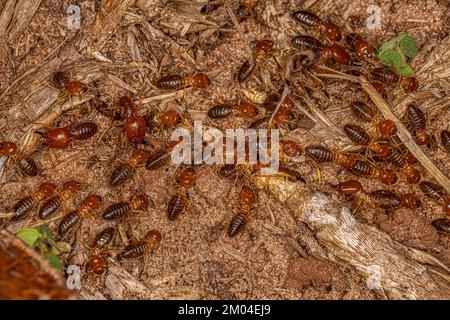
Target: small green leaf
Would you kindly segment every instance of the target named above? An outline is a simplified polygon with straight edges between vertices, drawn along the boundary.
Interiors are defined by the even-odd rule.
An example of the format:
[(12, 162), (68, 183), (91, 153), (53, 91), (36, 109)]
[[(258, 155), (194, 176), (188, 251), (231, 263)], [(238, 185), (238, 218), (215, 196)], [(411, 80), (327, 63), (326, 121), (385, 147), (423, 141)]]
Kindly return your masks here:
[(34, 228), (28, 228), (20, 230), (16, 235), (19, 238), (28, 245), (32, 247), (36, 246), (38, 242), (39, 238), (41, 238), (42, 235), (39, 230), (38, 230)]
[(45, 259), (48, 260), (53, 267), (58, 269), (60, 268), (62, 264), (60, 259), (55, 255), (49, 252), (47, 252), (44, 256)]
[(406, 56), (412, 58), (416, 56), (418, 52), (418, 51), (415, 40), (410, 36), (409, 35), (405, 35), (399, 42), (399, 46), (400, 48)]
[(46, 240), (48, 240), (48, 241), (52, 247), (56, 243), (52, 233), (50, 229), (46, 225), (42, 225), (35, 228), (38, 229)]
[(379, 56), (378, 56), (382, 63), (386, 65), (387, 66), (394, 66), (403, 65), (404, 63), (404, 58), (401, 53), (397, 51), (392, 49), (388, 49), (381, 52), (380, 52)]
[(403, 77), (410, 77), (414, 76), (414, 72), (411, 67), (407, 64), (406, 64), (402, 66), (395, 66), (396, 73)]
[(58, 251), (63, 252), (69, 252), (71, 251), (71, 247), (69, 243), (61, 241), (62, 242), (57, 242), (55, 246), (58, 250)]

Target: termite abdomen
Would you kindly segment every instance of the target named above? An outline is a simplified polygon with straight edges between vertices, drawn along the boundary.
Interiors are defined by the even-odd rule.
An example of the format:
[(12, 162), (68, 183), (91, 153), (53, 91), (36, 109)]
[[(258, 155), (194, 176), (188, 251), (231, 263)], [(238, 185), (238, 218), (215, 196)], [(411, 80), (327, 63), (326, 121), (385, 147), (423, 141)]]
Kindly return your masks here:
[(103, 218), (106, 220), (114, 220), (122, 218), (126, 216), (131, 210), (131, 209), (130, 205), (126, 202), (119, 202), (121, 203), (116, 203), (110, 206), (105, 210), (103, 214)]
[(370, 142), (370, 136), (360, 127), (356, 125), (348, 124), (344, 126), (344, 131), (350, 140), (357, 144), (364, 145), (368, 145)]
[(373, 107), (366, 104), (360, 101), (353, 101), (350, 106), (353, 113), (358, 119), (368, 122), (373, 120), (372, 119), (375, 117), (376, 113), (375, 109)]
[(433, 227), (439, 232), (445, 234), (450, 235), (450, 219), (442, 218), (441, 219), (437, 219), (433, 221), (432, 222)]
[(44, 220), (50, 218), (61, 206), (62, 202), (60, 196), (56, 196), (51, 198), (42, 205), (39, 212), (39, 217)]
[(114, 238), (116, 232), (114, 228), (112, 227), (107, 227), (107, 228), (102, 231), (102, 232), (98, 234), (94, 240), (93, 245), (94, 248), (99, 248), (99, 249), (104, 247), (111, 243)]
[(227, 234), (231, 237), (232, 237), (236, 236), (246, 223), (246, 214), (244, 213), (239, 213), (233, 217), (228, 227)]
[(59, 71), (53, 74), (53, 85), (58, 89), (64, 89), (68, 85), (70, 81), (66, 74), (63, 72)]
[(161, 78), (156, 82), (155, 86), (162, 89), (178, 89), (183, 87), (183, 77), (179, 75), (169, 75)]
[(148, 170), (156, 170), (162, 167), (169, 162), (171, 155), (171, 153), (165, 150), (161, 149), (150, 155), (146, 163), (145, 168)]
[(425, 130), (426, 121), (425, 120), (425, 116), (421, 109), (415, 105), (411, 104), (407, 107), (406, 111), (407, 117), (410, 123), (415, 131), (420, 131)]
[(315, 38), (310, 36), (305, 36), (301, 35), (303, 36), (298, 36), (294, 37), (291, 41), (292, 45), (296, 48), (305, 50), (306, 49), (310, 49), (314, 51), (318, 52), (323, 49), (323, 46), (321, 42)]
[(123, 184), (124, 182), (130, 178), (133, 169), (127, 164), (121, 164), (113, 171), (110, 177), (109, 181), (109, 185), (113, 187)]
[(29, 176), (37, 176), (39, 172), (39, 170), (34, 160), (30, 157), (22, 157), (18, 162), (18, 164), (19, 170)]
[(293, 17), (300, 23), (307, 26), (312, 27), (318, 27), (322, 25), (322, 20), (316, 15), (310, 12), (306, 11), (297, 11), (293, 13)]
[(141, 242), (127, 246), (124, 250), (124, 251), (117, 255), (116, 258), (118, 261), (128, 259), (135, 259), (143, 256), (146, 251), (147, 247), (147, 246), (146, 242), (142, 241)]
[(13, 209), (14, 214), (12, 218), (12, 221), (18, 221), (24, 219), (30, 212), (34, 207), (35, 203), (31, 197), (26, 197), (24, 198), (23, 198), (17, 202)]
[(332, 152), (326, 148), (321, 146), (309, 146), (305, 148), (305, 153), (316, 161), (320, 163), (323, 162), (329, 162), (333, 161), (333, 152)]
[(393, 71), (392, 70), (385, 67), (375, 68), (371, 73), (373, 78), (376, 80), (388, 85), (392, 85), (397, 83), (399, 79), (398, 75)]
[(369, 195), (370, 199), (374, 205), (378, 208), (387, 210), (388, 209), (396, 209), (401, 207), (403, 203), (401, 199), (395, 194), (387, 190), (380, 190), (372, 192)]
[(256, 66), (254, 62), (249, 60), (246, 60), (239, 69), (237, 75), (237, 79), (240, 83), (245, 81), (246, 80), (251, 76), (254, 71)]
[(207, 112), (209, 118), (214, 119), (221, 119), (229, 117), (233, 112), (233, 109), (231, 105), (217, 105), (210, 109), (209, 108), (208, 114)]
[(69, 127), (69, 130), (70, 134), (74, 139), (79, 140), (85, 140), (90, 138), (97, 133), (98, 129), (98, 127), (95, 123), (91, 122), (84, 122), (86, 123), (82, 123)]
[(81, 218), (78, 212), (76, 211), (72, 211), (63, 217), (58, 227), (58, 234), (61, 238), (62, 237), (73, 227), (79, 222)]
[(440, 199), (444, 197), (445, 195), (445, 191), (440, 185), (427, 181), (423, 181), (419, 183), (419, 186), (422, 192), (429, 197), (435, 199)]
[(167, 207), (167, 215), (168, 219), (172, 221), (176, 219), (183, 210), (184, 209), (185, 201), (185, 195), (175, 194), (170, 200)]

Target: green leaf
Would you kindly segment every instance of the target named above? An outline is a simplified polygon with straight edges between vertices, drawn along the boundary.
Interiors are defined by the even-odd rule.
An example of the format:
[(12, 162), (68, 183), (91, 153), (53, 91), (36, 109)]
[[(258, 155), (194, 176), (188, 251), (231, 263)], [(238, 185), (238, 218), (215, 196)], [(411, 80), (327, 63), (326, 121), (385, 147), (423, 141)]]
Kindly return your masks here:
[(53, 267), (58, 269), (60, 268), (62, 264), (60, 259), (55, 255), (49, 252), (47, 252), (44, 256), (45, 259), (48, 260)]
[(378, 56), (382, 63), (386, 65), (387, 66), (396, 66), (403, 65), (405, 60), (403, 55), (400, 51), (400, 53), (396, 50), (390, 49), (386, 49), (388, 50), (381, 51)]
[(414, 76), (414, 72), (411, 67), (407, 64), (406, 64), (402, 66), (395, 66), (396, 73), (403, 77), (410, 77)]
[(55, 245), (56, 242), (50, 229), (46, 225), (42, 225), (35, 228), (38, 229), (46, 240), (48, 240), (48, 241), (52, 246)]
[(410, 36), (409, 35), (405, 35), (399, 42), (399, 46), (403, 53), (408, 57), (412, 58), (416, 56), (418, 52), (418, 51), (415, 40)]
[(38, 230), (34, 228), (28, 228), (20, 230), (16, 235), (19, 238), (28, 245), (32, 247), (34, 247), (38, 244), (38, 240), (40, 239), (42, 235), (39, 230)]

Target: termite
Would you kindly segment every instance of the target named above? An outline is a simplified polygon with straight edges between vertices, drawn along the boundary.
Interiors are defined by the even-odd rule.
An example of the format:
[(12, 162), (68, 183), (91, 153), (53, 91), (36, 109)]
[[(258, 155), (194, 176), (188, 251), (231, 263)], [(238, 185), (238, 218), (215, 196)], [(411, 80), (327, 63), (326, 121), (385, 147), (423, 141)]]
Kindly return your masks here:
[(356, 144), (360, 145), (365, 146), (377, 154), (377, 156), (381, 158), (385, 158), (389, 156), (392, 151), (390, 146), (383, 144), (381, 144), (375, 140), (370, 137), (362, 127), (356, 125), (350, 124), (344, 125), (344, 131), (349, 139), (353, 141)]
[(160, 243), (162, 239), (162, 236), (160, 232), (156, 230), (150, 230), (146, 235), (144, 239), (136, 242), (129, 245), (120, 253), (115, 257), (119, 261), (124, 260), (135, 259), (140, 258), (150, 253), (153, 253), (158, 248)]
[(0, 156), (11, 157), (16, 163), (19, 171), (29, 176), (36, 176), (39, 174), (39, 170), (34, 160), (29, 156), (23, 155), (19, 155), (17, 152), (18, 148), (15, 142), (8, 141), (0, 142)]
[(52, 196), (54, 192), (55, 188), (54, 184), (47, 182), (43, 182), (45, 183), (40, 184), (36, 191), (31, 194), (31, 195), (21, 199), (14, 205), (13, 209), (13, 213), (10, 221), (19, 221), (27, 217), (32, 210), (37, 206), (39, 202), (43, 201), (44, 199)]
[(355, 101), (350, 104), (350, 107), (354, 115), (359, 119), (366, 122), (370, 122), (374, 123), (377, 127), (379, 132), (382, 136), (394, 136), (397, 132), (397, 128), (395, 122), (389, 119), (380, 119), (380, 116), (375, 108), (363, 102), (359, 101)]
[(144, 139), (147, 128), (147, 122), (145, 118), (136, 114), (136, 107), (134, 103), (130, 97), (126, 96), (119, 97), (116, 110), (116, 118), (124, 119), (125, 121), (124, 125), (126, 134), (128, 139), (131, 143), (142, 143)]
[(399, 82), (401, 87), (410, 92), (415, 92), (417, 91), (419, 87), (419, 83), (416, 77), (407, 77), (409, 78), (403, 77), (401, 77)]
[(83, 122), (85, 123), (75, 124), (70, 126), (52, 129), (44, 133), (36, 132), (42, 135), (42, 143), (52, 148), (56, 148), (63, 149), (68, 147), (70, 143), (74, 140), (85, 140), (90, 138), (98, 131), (98, 127), (95, 123), (91, 122)]
[(426, 119), (424, 114), (422, 110), (418, 106), (414, 104), (409, 104), (406, 109), (406, 117), (409, 123), (413, 129), (415, 136), (415, 140), (418, 145), (425, 145), (429, 142), (430, 138), (428, 133), (426, 129)]
[(83, 219), (89, 216), (91, 210), (97, 209), (101, 205), (102, 199), (99, 195), (91, 194), (85, 198), (80, 206), (74, 211), (70, 212), (63, 217), (58, 226), (58, 234), (61, 239), (66, 235), (68, 231), (75, 227)]
[(233, 105), (225, 104), (217, 105), (210, 109), (207, 114), (209, 118), (214, 119), (220, 119), (227, 118), (231, 116), (236, 114), (244, 118), (250, 118), (248, 119), (255, 118), (259, 114), (259, 110), (254, 104), (250, 103), (242, 103), (238, 105)]
[(410, 184), (418, 184), (421, 178), (421, 174), (419, 170), (411, 165), (409, 158), (403, 155), (403, 153), (397, 148), (393, 147), (389, 156), (384, 159), (388, 162), (399, 168), (401, 172), (405, 175), (407, 183)]
[(333, 186), (331, 186), (343, 195), (350, 196), (354, 196), (356, 200), (357, 205), (368, 205), (369, 207), (383, 209), (383, 210), (400, 208), (402, 205), (402, 200), (397, 195), (390, 191), (386, 190), (379, 190), (368, 193), (364, 191), (362, 186), (360, 182), (356, 180), (348, 180)]
[(163, 167), (171, 161), (171, 153), (172, 149), (181, 141), (172, 141), (164, 148), (162, 148), (157, 150), (153, 153), (150, 154), (146, 162), (145, 167), (147, 170), (152, 171), (156, 170)]
[[(281, 96), (277, 94), (271, 94), (267, 96), (262, 105), (263, 108), (270, 112), (274, 111), (278, 105), (279, 102), (281, 98)], [(288, 94), (281, 103), (280, 106), (284, 108), (291, 108), (295, 105), (290, 94)]]
[(107, 264), (105, 260), (102, 256), (106, 249), (109, 244), (111, 244), (115, 237), (116, 231), (113, 227), (107, 227), (97, 234), (93, 242), (92, 247), (92, 251), (90, 255), (86, 264), (86, 268), (88, 272), (91, 272), (97, 274), (103, 274), (107, 268)]
[(374, 57), (373, 52), (373, 48), (368, 42), (364, 40), (358, 35), (353, 33), (354, 34), (351, 34), (346, 37), (346, 41), (350, 48), (353, 50), (360, 61), (365, 61), (369, 60)]
[(424, 194), (429, 197), (436, 200), (442, 200), (443, 202), (443, 211), (448, 215), (450, 215), (450, 196), (446, 196), (446, 192), (443, 187), (437, 184), (427, 181), (423, 181), (419, 183), (419, 187)]
[(143, 149), (137, 149), (133, 151), (133, 152), (127, 163), (121, 164), (116, 167), (113, 171), (109, 179), (109, 186), (114, 187), (121, 185), (126, 181), (131, 178), (135, 170), (135, 168), (146, 163), (147, 159), (148, 159), (149, 155), (148, 151)]
[(57, 89), (61, 89), (65, 90), (68, 96), (80, 96), (86, 93), (88, 88), (85, 84), (79, 81), (70, 81), (69, 78), (66, 73), (59, 71), (53, 74), (53, 84)]
[(358, 160), (355, 166), (350, 169), (349, 171), (354, 174), (362, 176), (371, 177), (377, 179), (382, 183), (388, 185), (397, 183), (397, 177), (395, 173), (390, 169), (386, 169), (378, 168), (365, 161)]
[(371, 71), (372, 78), (375, 80), (388, 85), (396, 85), (399, 80), (399, 78), (397, 74), (392, 70), (386, 67), (380, 67)]
[(161, 89), (169, 90), (173, 90), (185, 88), (190, 87), (202, 88), (206, 88), (210, 84), (210, 80), (206, 74), (202, 73), (197, 73), (191, 76), (171, 75), (165, 76), (159, 79), (155, 84), (155, 86)]
[(347, 169), (353, 168), (358, 162), (358, 158), (354, 155), (348, 155), (332, 151), (322, 146), (307, 146), (305, 149), (305, 154), (314, 160), (319, 163), (329, 162), (333, 162), (338, 164)]
[(239, 196), (239, 212), (232, 218), (228, 227), (227, 234), (231, 237), (236, 236), (242, 229), (246, 223), (247, 218), (251, 211), (256, 200), (256, 194), (254, 190), (248, 186), (244, 185), (241, 189)]
[(237, 76), (237, 80), (241, 83), (245, 81), (253, 74), (254, 70), (262, 64), (268, 57), (273, 47), (273, 42), (269, 40), (264, 39), (257, 42), (255, 48), (253, 55), (253, 59), (245, 61), (241, 66), (238, 71)]
[(56, 213), (61, 207), (67, 203), (70, 198), (74, 194), (80, 190), (81, 185), (78, 181), (72, 180), (67, 180), (63, 185), (62, 191), (55, 196), (47, 200), (41, 207), (39, 211), (39, 217), (44, 220), (48, 219)]
[(297, 11), (293, 13), (293, 17), (301, 24), (309, 27), (316, 28), (322, 30), (327, 38), (332, 41), (340, 41), (342, 34), (340, 28), (336, 25), (332, 23), (327, 23), (323, 21), (316, 15), (310, 12), (306, 11)]
[(369, 83), (372, 85), (372, 86), (383, 99), (388, 99), (389, 96), (387, 91), (383, 83), (382, 83), (378, 81), (373, 81)]
[(103, 218), (106, 220), (115, 220), (123, 218), (127, 216), (131, 211), (136, 210), (147, 210), (149, 203), (147, 196), (140, 194), (142, 195), (135, 195), (130, 198), (129, 201), (115, 203), (109, 206), (103, 213)]
[(172, 196), (167, 206), (167, 215), (168, 219), (172, 221), (176, 219), (180, 215), (184, 209), (186, 205), (186, 201), (188, 197), (188, 190), (193, 187), (196, 181), (196, 172), (193, 168), (189, 167), (181, 172), (177, 180), (177, 189), (176, 194)]
[(281, 140), (280, 142), (280, 146), (281, 154), (287, 157), (292, 158), (299, 158), (303, 154), (303, 150), (301, 146), (296, 142), (292, 140), (287, 139), (285, 140)]
[(421, 201), (415, 194), (411, 193), (405, 193), (407, 194), (403, 194), (400, 196), (403, 203), (403, 207), (411, 209), (415, 209), (420, 207), (421, 205)]

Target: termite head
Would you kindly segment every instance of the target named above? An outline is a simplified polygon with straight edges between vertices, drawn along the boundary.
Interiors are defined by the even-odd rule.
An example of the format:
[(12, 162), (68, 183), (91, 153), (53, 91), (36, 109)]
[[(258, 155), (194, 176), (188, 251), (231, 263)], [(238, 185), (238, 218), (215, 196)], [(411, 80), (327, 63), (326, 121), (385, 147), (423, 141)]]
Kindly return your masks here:
[(75, 180), (69, 180), (65, 182), (64, 181), (63, 188), (64, 190), (68, 190), (72, 192), (74, 192), (80, 190), (81, 185), (80, 182), (79, 182)]
[(209, 78), (206, 74), (202, 73), (198, 73), (194, 75), (193, 75), (190, 80), (193, 86), (199, 88), (204, 88), (208, 87), (210, 83), (210, 79)]
[(177, 180), (178, 180), (179, 185), (185, 188), (190, 188), (195, 184), (196, 178), (196, 172), (194, 168), (190, 167), (181, 172)]
[(360, 182), (356, 180), (348, 180), (335, 185), (328, 184), (333, 188), (343, 195), (354, 195), (359, 192), (363, 191), (363, 188)]
[(272, 50), (274, 44), (273, 41), (264, 39), (257, 42), (256, 41), (255, 48), (255, 52), (268, 52), (271, 50)]
[(136, 149), (133, 153), (129, 161), (132, 166), (135, 166), (146, 163), (146, 160), (147, 162), (149, 156), (149, 152), (147, 150), (143, 149)]
[(79, 81), (72, 81), (68, 83), (65, 88), (69, 96), (80, 96), (87, 93), (88, 89), (88, 87), (83, 83)]
[(5, 141), (0, 143), (0, 154), (4, 156), (11, 156), (16, 154), (18, 149), (16, 143), (9, 141)]
[(38, 190), (43, 193), (46, 197), (48, 197), (52, 196), (56, 187), (53, 183), (45, 182), (38, 187)]
[[(159, 116), (159, 120), (162, 125), (173, 128), (177, 127), (182, 122), (182, 118), (180, 114), (174, 110), (171, 109), (164, 112)], [(147, 121), (148, 123), (148, 118)]]
[(411, 209), (415, 209), (420, 207), (421, 205), (421, 201), (417, 196), (412, 193), (408, 193), (401, 195), (401, 198), (403, 203), (403, 207)]
[(382, 183), (387, 184), (389, 185), (394, 184), (397, 182), (397, 176), (394, 171), (393, 171), (390, 169), (384, 169), (382, 173), (380, 179)]
[(252, 205), (256, 200), (256, 195), (254, 190), (248, 186), (244, 185), (241, 190), (239, 194), (239, 197), (242, 203), (248, 205)]
[(340, 41), (342, 36), (340, 29), (338, 26), (332, 23), (322, 23), (322, 24), (326, 37), (332, 41)]
[(157, 243), (161, 242), (162, 238), (162, 237), (161, 233), (157, 230), (153, 230), (155, 229), (148, 231), (145, 238), (146, 238), (147, 241), (155, 242)]
[(131, 199), (131, 206), (136, 210), (145, 210), (148, 208), (149, 204), (149, 202), (147, 196), (143, 195), (134, 195)]
[(100, 255), (96, 254), (93, 254), (89, 259), (86, 266), (88, 272), (91, 272), (97, 274), (101, 274), (106, 270), (107, 266), (106, 261)]
[(301, 156), (303, 152), (302, 148), (294, 141), (292, 140), (282, 140), (281, 142), (280, 140), (281, 149), (282, 153), (288, 157), (295, 158), (297, 158)]
[(98, 208), (101, 204), (102, 202), (102, 198), (99, 196), (94, 194), (90, 194), (84, 199), (83, 204), (93, 209), (94, 209)]
[(379, 130), (381, 135), (384, 136), (392, 136), (396, 134), (397, 132), (397, 128), (395, 122), (389, 119), (386, 119), (379, 122), (378, 127)]

